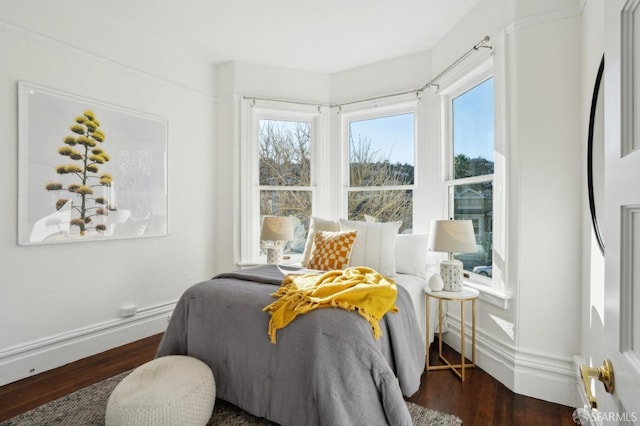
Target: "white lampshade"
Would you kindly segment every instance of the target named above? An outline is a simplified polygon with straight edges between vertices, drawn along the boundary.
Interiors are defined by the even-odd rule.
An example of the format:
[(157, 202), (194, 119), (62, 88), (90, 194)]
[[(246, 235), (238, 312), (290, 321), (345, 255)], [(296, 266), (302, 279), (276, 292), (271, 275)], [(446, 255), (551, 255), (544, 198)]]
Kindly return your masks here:
[(431, 224), (429, 236), (429, 249), (436, 252), (457, 253), (463, 253), (476, 252), (477, 248), (472, 220), (434, 220)]
[(453, 253), (462, 253), (477, 252), (477, 247), (472, 222), (471, 220), (439, 220), (432, 221), (429, 236), (429, 249), (433, 251), (449, 253), (449, 258), (440, 263), (440, 274), (442, 278), (443, 286), (443, 290), (456, 292), (462, 290), (463, 280), (463, 263), (453, 257)]
[(290, 217), (270, 216), (265, 216), (262, 222), (261, 235), (260, 239), (264, 241), (290, 241), (294, 239), (293, 229), (293, 225)]

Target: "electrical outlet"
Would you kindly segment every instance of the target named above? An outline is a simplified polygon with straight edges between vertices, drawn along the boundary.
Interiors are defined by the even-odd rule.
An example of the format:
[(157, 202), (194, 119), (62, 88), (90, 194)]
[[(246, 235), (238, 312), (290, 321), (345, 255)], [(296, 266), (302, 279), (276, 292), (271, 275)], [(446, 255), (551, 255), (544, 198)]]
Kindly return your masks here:
[(123, 306), (120, 311), (120, 316), (123, 318), (130, 317), (136, 314), (138, 309), (136, 305), (126, 305), (128, 306)]

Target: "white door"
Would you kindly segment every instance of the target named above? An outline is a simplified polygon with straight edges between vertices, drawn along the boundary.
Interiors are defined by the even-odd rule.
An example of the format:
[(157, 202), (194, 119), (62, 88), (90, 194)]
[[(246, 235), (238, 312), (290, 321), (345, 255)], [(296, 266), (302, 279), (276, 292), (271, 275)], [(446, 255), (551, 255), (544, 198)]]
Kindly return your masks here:
[(604, 328), (604, 346), (600, 352), (613, 363), (614, 387), (612, 393), (606, 393), (600, 382), (594, 386), (597, 396), (600, 418), (606, 424), (640, 424), (640, 0), (605, 0), (605, 204), (604, 227), (605, 255)]

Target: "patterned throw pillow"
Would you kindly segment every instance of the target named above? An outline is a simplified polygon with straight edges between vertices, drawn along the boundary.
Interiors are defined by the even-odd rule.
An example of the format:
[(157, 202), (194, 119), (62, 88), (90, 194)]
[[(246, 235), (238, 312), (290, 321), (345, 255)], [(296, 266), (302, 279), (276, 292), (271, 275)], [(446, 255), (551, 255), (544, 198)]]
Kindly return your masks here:
[(327, 271), (346, 268), (349, 263), (350, 254), (357, 235), (357, 231), (339, 232), (317, 231), (314, 233), (313, 247), (307, 268)]
[(312, 252), (313, 246), (313, 242), (314, 236), (316, 231), (324, 231), (337, 232), (341, 231), (340, 226), (337, 220), (331, 220), (320, 218), (315, 217), (311, 217), (310, 221), (308, 234), (302, 258), (301, 263), (304, 267), (308, 267), (308, 263)]

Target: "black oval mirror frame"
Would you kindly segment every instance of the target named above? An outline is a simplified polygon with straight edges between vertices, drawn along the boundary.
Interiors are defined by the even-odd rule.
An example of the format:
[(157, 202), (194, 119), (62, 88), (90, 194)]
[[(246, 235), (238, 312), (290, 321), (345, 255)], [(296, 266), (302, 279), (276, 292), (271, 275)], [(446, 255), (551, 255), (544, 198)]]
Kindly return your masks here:
[(604, 256), (604, 243), (598, 221), (596, 207), (596, 203), (594, 191), (594, 172), (593, 168), (594, 144), (594, 130), (596, 118), (596, 112), (598, 101), (598, 97), (602, 80), (604, 68), (604, 55), (602, 56), (597, 74), (592, 97), (589, 122), (588, 134), (587, 169), (589, 201), (592, 223), (596, 238), (601, 252)]

